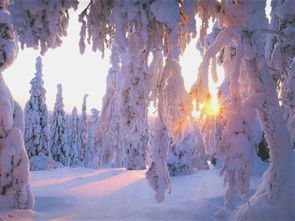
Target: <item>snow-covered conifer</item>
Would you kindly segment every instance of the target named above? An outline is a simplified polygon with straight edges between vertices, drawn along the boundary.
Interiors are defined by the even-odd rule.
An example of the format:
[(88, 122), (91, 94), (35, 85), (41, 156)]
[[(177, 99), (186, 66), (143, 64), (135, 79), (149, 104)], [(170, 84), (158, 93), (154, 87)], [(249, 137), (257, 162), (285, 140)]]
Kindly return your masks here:
[(209, 168), (207, 163), (208, 157), (205, 152), (205, 148), (199, 128), (198, 123), (195, 121), (193, 119), (191, 124), (187, 126), (187, 129), (183, 136), (184, 136), (183, 140), (177, 144), (174, 144), (172, 138), (172, 145), (170, 144), (167, 161), (168, 167), (169, 172), (171, 176), (186, 175), (193, 173), (193, 168), (200, 170)]
[(102, 109), (100, 116), (99, 121), (96, 127), (94, 137), (94, 154), (98, 156), (94, 158), (99, 162), (92, 162), (100, 167), (109, 166), (113, 163), (115, 167), (124, 167), (124, 140), (121, 133), (122, 127), (120, 123), (119, 102), (121, 94), (121, 90), (123, 79), (120, 68), (120, 61), (117, 46), (112, 46), (111, 54), (110, 59), (111, 66), (108, 72), (107, 80), (106, 85), (106, 92), (103, 98), (103, 102)]
[[(223, 167), (220, 174), (224, 176), (224, 181), (226, 188), (224, 205), (229, 209), (234, 209), (233, 200), (236, 196), (248, 199), (249, 193), (250, 177), (253, 161), (254, 151), (261, 139), (261, 130), (256, 119), (255, 109), (251, 108), (247, 103), (249, 88), (247, 80), (245, 80), (245, 75), (241, 75), (238, 82), (231, 76), (236, 72), (242, 72), (244, 69), (238, 70), (235, 65), (239, 56), (235, 43), (231, 41), (224, 45), (217, 58), (215, 54), (212, 58), (211, 65), (212, 68), (212, 62), (217, 62), (223, 67), (225, 75), (224, 81), (220, 87), (218, 96), (221, 109), (217, 116), (208, 114), (207, 105), (211, 105), (212, 101), (206, 102), (205, 107), (200, 120), (207, 153), (212, 155), (223, 162)], [(212, 32), (205, 37), (207, 44), (205, 50), (205, 55), (209, 49), (215, 42), (219, 33), (223, 30), (219, 29), (215, 24)]]
[(192, 165), (190, 160), (192, 155), (192, 149), (196, 147), (195, 146), (191, 146), (191, 143), (187, 142), (188, 137), (185, 137), (183, 141), (176, 145), (172, 143), (169, 148), (168, 155), (167, 163), (170, 176), (188, 175), (192, 173), (193, 171)]
[[(106, 91), (115, 90), (106, 100), (101, 122), (106, 122), (112, 116), (118, 116), (119, 129), (116, 124), (101, 124), (100, 137), (104, 135), (103, 131), (112, 132), (107, 135), (114, 135), (113, 129), (118, 131), (118, 140), (104, 141), (100, 140), (102, 145), (112, 142), (116, 145), (125, 145), (126, 165), (127, 169), (140, 169), (145, 167), (145, 149), (148, 144), (147, 108), (151, 99), (156, 101), (158, 116), (152, 147), (153, 161), (147, 173), (150, 184), (156, 191), (156, 198), (160, 203), (164, 198), (164, 192), (170, 186), (167, 168), (168, 136), (172, 136), (178, 144), (183, 141), (187, 124), (190, 119), (191, 101), (183, 86), (179, 58), (190, 38), (196, 34), (195, 25), (195, 15), (197, 11), (202, 20), (200, 35), (200, 44), (204, 51), (204, 58), (199, 70), (199, 78), (191, 94), (201, 103), (205, 103), (210, 97), (208, 86), (208, 75), (210, 63), (213, 77), (216, 81), (216, 67), (218, 53), (227, 75), (221, 89), (225, 90), (221, 103), (226, 107), (222, 110), (220, 123), (210, 131), (204, 140), (207, 147), (210, 140), (217, 157), (224, 160), (223, 172), (227, 186), (225, 206), (233, 208), (232, 199), (235, 194), (248, 199), (251, 156), (257, 140), (254, 132), (258, 127), (252, 122), (256, 122), (256, 109), (270, 149), (271, 163), (256, 194), (249, 199), (249, 204), (240, 208), (235, 220), (260, 219), (260, 204), (270, 217), (274, 209), (281, 217), (288, 219), (294, 215), (291, 205), (294, 194), (294, 180), (284, 176), (284, 171), (294, 171), (290, 140), (283, 121), (274, 85), (264, 60), (264, 35), (266, 24), (264, 10), (265, 2), (248, 0), (196, 1), (183, 0), (123, 1), (93, 0), (80, 16), (82, 24), (80, 46), (83, 53), (86, 31), (94, 49), (104, 50), (105, 46), (112, 45), (112, 49), (120, 55), (113, 67), (119, 67), (115, 78), (110, 74), (110, 79), (119, 79), (123, 76), (119, 86), (111, 87)], [(292, 15), (292, 0), (274, 1), (281, 4), (276, 13), (280, 17), (288, 20)], [(210, 17), (217, 20), (219, 25), (211, 42), (207, 42), (206, 35)], [(283, 36), (292, 37), (293, 29), (287, 21), (281, 29), (287, 29)], [(284, 48), (276, 44), (271, 54), (273, 58), (278, 57)], [(113, 160), (111, 147), (103, 154)], [(109, 99), (117, 93), (119, 98), (109, 105)], [(274, 66), (280, 65), (281, 59), (272, 59)], [(148, 66), (148, 56), (153, 54), (152, 64)], [(287, 91), (283, 92), (286, 101), (290, 102)], [(291, 78), (290, 83), (285, 89), (294, 87)], [(293, 68), (290, 61), (285, 67)], [(207, 124), (204, 131), (211, 126)], [(116, 113), (114, 106), (119, 107)]]
[[(149, 52), (148, 33), (148, 12), (149, 4), (147, 0), (138, 2), (126, 1), (115, 1), (111, 4), (107, 1), (93, 1), (84, 13), (81, 14), (82, 27), (81, 32), (85, 37), (85, 31), (87, 27), (89, 37), (93, 44), (93, 49), (104, 50), (104, 46), (111, 42), (114, 49), (120, 55), (116, 62), (120, 62), (120, 74), (123, 76), (120, 91), (120, 95), (117, 104), (119, 109), (120, 115), (119, 119), (121, 127), (119, 130), (120, 135), (118, 139), (125, 137), (125, 149), (124, 153), (125, 157), (125, 166), (129, 169), (145, 169), (146, 148), (148, 144), (149, 134), (148, 136), (147, 109), (149, 102), (150, 82), (147, 61)], [(93, 15), (100, 14), (101, 20), (97, 21)], [(101, 120), (104, 121), (104, 110), (102, 110)], [(110, 41), (106, 41), (105, 35), (111, 37)], [(96, 32), (92, 32), (93, 28), (95, 28)], [(88, 22), (84, 21), (85, 17)]]
[[(113, 1), (105, 0), (92, 0), (79, 16), (79, 20), (82, 24), (80, 34), (80, 39), (79, 43), (80, 51), (83, 55), (86, 46), (85, 43), (86, 33), (88, 36), (87, 41), (92, 43), (92, 50), (97, 52), (97, 50), (101, 51), (104, 57), (104, 51), (108, 44), (108, 37), (112, 36), (112, 32), (113, 27), (110, 21), (110, 15), (112, 11)], [(98, 15), (100, 19), (96, 19)]]
[(94, 151), (95, 149), (94, 134), (97, 132), (95, 131), (99, 120), (100, 110), (99, 112), (96, 108), (92, 108), (91, 111), (92, 114), (91, 117), (88, 127), (87, 147), (88, 152), (87, 157), (87, 166), (92, 167), (93, 165), (93, 163), (95, 151)]
[[(150, 70), (153, 80), (151, 84), (152, 95), (151, 99), (155, 102), (158, 114), (158, 122), (156, 128), (154, 137), (155, 141), (152, 140), (152, 163), (146, 175), (151, 185), (156, 192), (156, 198), (158, 202), (163, 201), (165, 191), (169, 186), (169, 175), (167, 170), (168, 140), (168, 135), (172, 137), (177, 144), (183, 140), (186, 127), (191, 119), (192, 103), (189, 95), (184, 87), (184, 83), (179, 63), (179, 59), (190, 39), (195, 36), (195, 12), (196, 6), (194, 1), (184, 1), (180, 4), (176, 1), (171, 1), (157, 0), (151, 4), (150, 8), (155, 20), (151, 20), (151, 25), (158, 35), (153, 35), (152, 39), (155, 50), (153, 50), (153, 60), (150, 66)], [(162, 44), (162, 37), (164, 40), (164, 46), (165, 50), (161, 52)], [(163, 63), (163, 56), (166, 56), (165, 63)], [(161, 156), (157, 156), (157, 153), (161, 153)], [(153, 27), (154, 21), (157, 25)], [(181, 34), (182, 38), (178, 38)], [(160, 185), (152, 185), (157, 183)]]
[(82, 165), (81, 161), (79, 160), (80, 146), (79, 133), (78, 135), (79, 125), (79, 120), (76, 107), (74, 107), (71, 114), (69, 122), (70, 138), (69, 147), (70, 145), (69, 152), (69, 165), (72, 166), (78, 166)]
[[(85, 47), (84, 40), (86, 33), (88, 29), (88, 36), (92, 44), (94, 50), (98, 49), (103, 51), (106, 45), (110, 44), (118, 50), (120, 65), (120, 72), (123, 77), (123, 81), (121, 85), (119, 101), (120, 125), (120, 137), (125, 137), (125, 143), (126, 167), (130, 169), (141, 169), (145, 167), (145, 154), (149, 138), (149, 133), (147, 121), (147, 109), (150, 99), (150, 94), (153, 89), (157, 91), (154, 95), (154, 100), (162, 99), (162, 110), (160, 119), (163, 121), (161, 128), (164, 128), (179, 141), (183, 138), (183, 129), (190, 116), (191, 106), (190, 99), (183, 86), (183, 80), (180, 74), (179, 57), (191, 37), (196, 35), (195, 24), (195, 12), (196, 6), (194, 1), (181, 1), (180, 7), (177, 0), (171, 2), (159, 0), (154, 2), (145, 1), (114, 1), (110, 5), (108, 1), (92, 1), (81, 15), (80, 20), (82, 24), (80, 45), (83, 52)], [(158, 59), (154, 59), (155, 63), (164, 60), (163, 56), (167, 57), (166, 61), (164, 78), (162, 76), (163, 64), (160, 69), (149, 70), (148, 61), (148, 57), (151, 52)], [(162, 158), (163, 162), (156, 162), (160, 165), (166, 165), (165, 152)], [(159, 83), (162, 79), (162, 83), (161, 94), (164, 96), (159, 96)], [(162, 176), (163, 167), (154, 177)], [(104, 115), (104, 110), (100, 119), (103, 121)], [(99, 20), (95, 19), (98, 14), (101, 19)], [(168, 145), (162, 149), (168, 151)], [(179, 16), (179, 9), (183, 16)], [(157, 64), (153, 66), (159, 68)], [(179, 39), (178, 36), (184, 36)], [(169, 142), (163, 142), (164, 145)], [(169, 12), (167, 16), (165, 12)]]
[(295, 39), (295, 23), (293, 22), (295, 18), (295, 13), (291, 12), (294, 10), (294, 2), (292, 1), (272, 0), (271, 3), (272, 10), (271, 11), (271, 17), (270, 28), (272, 28), (268, 31), (272, 33), (268, 35), (266, 51), (266, 58), (270, 67), (273, 76), (277, 81), (278, 90), (281, 90), (280, 96), (282, 103), (287, 108), (283, 110), (287, 112), (287, 125), (292, 138), (293, 146), (294, 148), (295, 140), (295, 135), (294, 131), (295, 125), (295, 60), (295, 45), (294, 47)]
[(83, 98), (82, 111), (81, 117), (80, 117), (79, 121), (78, 134), (79, 138), (80, 146), (81, 147), (78, 153), (79, 157), (79, 159), (85, 167), (87, 165), (87, 161), (88, 157), (87, 158), (88, 152), (87, 138), (88, 132), (88, 128), (86, 103), (88, 95), (87, 93)]
[(46, 100), (45, 96), (46, 92), (43, 85), (44, 85), (42, 78), (42, 61), (40, 56), (36, 60), (36, 70), (35, 77), (31, 81), (30, 99), (27, 102), (25, 108), (25, 130), (24, 137), (26, 149), (28, 154), (29, 158), (36, 156), (40, 153), (42, 153), (47, 156), (50, 156), (49, 141), (49, 126), (48, 113), (47, 106), (45, 102)]
[[(275, 89), (275, 85), (272, 79), (264, 57), (264, 47), (265, 43), (264, 32), (267, 22), (264, 9), (265, 7), (265, 1), (257, 1), (241, 0), (239, 1), (227, 1), (215, 2), (214, 8), (217, 9), (211, 16), (217, 18), (222, 29), (211, 46), (205, 51), (202, 64), (199, 69), (199, 78), (194, 88), (197, 101), (204, 102), (209, 92), (208, 87), (208, 69), (210, 60), (226, 45), (233, 43), (235, 50), (235, 58), (229, 77), (229, 88), (230, 102), (225, 135), (222, 137), (228, 136), (228, 145), (238, 146), (244, 148), (237, 148), (236, 152), (232, 152), (233, 156), (228, 158), (232, 165), (242, 169), (241, 160), (245, 166), (249, 165), (248, 160), (234, 157), (234, 155), (249, 158), (249, 154), (244, 154), (245, 150), (252, 146), (252, 142), (247, 135), (249, 126), (246, 122), (252, 118), (252, 109), (257, 110), (258, 118), (265, 135), (270, 151), (270, 165), (263, 178), (255, 194), (249, 199), (248, 203), (242, 206), (234, 216), (234, 220), (240, 220), (267, 219), (271, 220), (282, 219), (292, 219), (294, 217), (294, 211), (290, 202), (294, 201), (294, 190), (295, 180), (289, 177), (284, 171), (294, 172), (294, 161), (291, 146), (291, 141), (285, 126)], [(240, 193), (247, 193), (249, 186), (241, 177), (237, 177), (239, 181), (234, 188)], [(240, 82), (246, 78), (248, 88), (242, 88)], [(246, 89), (247, 93), (247, 97), (244, 101), (241, 92)], [(242, 174), (248, 180), (248, 173)], [(240, 176), (239, 172), (234, 177)]]
[(60, 162), (64, 165), (67, 166), (69, 165), (69, 144), (67, 143), (66, 134), (66, 117), (65, 113), (64, 108), (62, 93), (62, 85), (58, 83), (57, 87), (58, 91), (57, 90), (56, 100), (55, 104), (52, 118), (50, 126), (51, 150), (52, 157), (55, 161)]
[(10, 0), (0, 0), (0, 30), (1, 34), (0, 39), (0, 102), (1, 109), (0, 114), (0, 185), (0, 208), (21, 209), (32, 209), (34, 205), (34, 199), (30, 189), (29, 180), (29, 161), (25, 150), (22, 130), (16, 127), (23, 127), (21, 117), (21, 112), (18, 105), (15, 103), (9, 90), (5, 83), (2, 73), (9, 65), (11, 65), (15, 58), (17, 53), (17, 48), (14, 35), (10, 21), (10, 15), (7, 9)]

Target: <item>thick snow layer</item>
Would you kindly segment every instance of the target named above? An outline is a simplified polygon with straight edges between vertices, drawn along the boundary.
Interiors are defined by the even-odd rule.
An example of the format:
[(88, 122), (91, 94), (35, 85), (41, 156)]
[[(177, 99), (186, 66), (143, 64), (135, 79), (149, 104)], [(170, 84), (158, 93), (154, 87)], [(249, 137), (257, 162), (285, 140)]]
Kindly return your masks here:
[[(32, 180), (31, 185), (36, 201), (34, 211), (30, 210), (22, 211), (17, 210), (9, 211), (0, 211), (0, 217), (5, 218), (9, 217), (21, 220), (85, 220), (152, 220), (181, 220), (185, 221), (192, 220), (202, 220), (218, 221), (214, 214), (223, 206), (223, 197), (224, 189), (222, 183), (222, 179), (219, 175), (219, 170), (200, 171), (188, 176), (172, 177), (171, 180), (172, 190), (171, 194), (167, 194), (166, 199), (163, 203), (159, 204), (154, 200), (154, 193), (144, 176), (146, 170), (134, 171), (127, 171), (124, 169), (102, 169), (98, 170), (83, 168), (69, 168), (68, 167), (46, 171), (38, 171), (32, 172)], [(252, 187), (256, 188), (257, 177), (253, 177)]]
[(157, 0), (151, 4), (151, 10), (158, 21), (161, 22), (166, 23), (169, 28), (171, 28), (177, 24), (178, 22), (178, 5), (177, 1), (171, 1), (161, 0)]
[(59, 162), (54, 161), (53, 159), (47, 156), (40, 152), (38, 156), (33, 156), (30, 160), (30, 169), (33, 171), (47, 170), (57, 168), (62, 168), (63, 166), (63, 164)]

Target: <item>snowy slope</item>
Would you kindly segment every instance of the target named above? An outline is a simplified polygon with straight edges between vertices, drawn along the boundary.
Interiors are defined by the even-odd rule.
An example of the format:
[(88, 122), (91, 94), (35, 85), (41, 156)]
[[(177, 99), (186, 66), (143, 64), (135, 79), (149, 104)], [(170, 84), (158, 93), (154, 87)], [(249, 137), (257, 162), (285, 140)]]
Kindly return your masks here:
[[(214, 169), (209, 171), (198, 171), (192, 175), (175, 177), (171, 178), (172, 189), (171, 193), (162, 204), (157, 204), (154, 199), (154, 192), (148, 185), (147, 181), (144, 176), (145, 171), (127, 171), (123, 169), (103, 169), (97, 170), (82, 168), (62, 168), (48, 171), (37, 171), (32, 173), (32, 180), (31, 184), (36, 202), (34, 211), (10, 211), (1, 213), (2, 217), (11, 220), (31, 220), (64, 220), (137, 220), (179, 220), (183, 221), (188, 220), (203, 221), (208, 220), (217, 221), (214, 215), (223, 205), (223, 190), (222, 179), (219, 175), (219, 171)], [(257, 185), (257, 176), (252, 183), (252, 187)]]

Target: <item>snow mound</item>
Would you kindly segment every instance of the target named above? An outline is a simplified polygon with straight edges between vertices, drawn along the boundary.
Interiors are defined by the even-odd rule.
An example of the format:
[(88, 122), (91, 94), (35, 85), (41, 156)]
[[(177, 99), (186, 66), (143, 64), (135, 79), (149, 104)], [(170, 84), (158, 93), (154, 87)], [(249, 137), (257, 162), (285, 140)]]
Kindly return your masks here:
[(49, 157), (45, 155), (42, 153), (41, 153), (37, 156), (35, 156), (30, 159), (30, 169), (31, 171), (46, 170), (58, 168), (62, 168), (64, 166), (60, 163), (55, 161)]
[(3, 212), (0, 216), (0, 220), (5, 220), (22, 221), (29, 221), (33, 220), (33, 218), (35, 215), (37, 213), (32, 210), (11, 210), (9, 211)]

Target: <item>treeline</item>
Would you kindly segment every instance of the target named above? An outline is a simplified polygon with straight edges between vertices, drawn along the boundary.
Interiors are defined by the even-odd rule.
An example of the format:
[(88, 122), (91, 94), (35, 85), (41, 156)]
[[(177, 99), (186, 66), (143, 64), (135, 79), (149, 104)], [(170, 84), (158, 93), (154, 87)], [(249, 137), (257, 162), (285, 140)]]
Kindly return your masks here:
[[(87, 93), (83, 98), (83, 103), (81, 109), (81, 115), (78, 115), (77, 107), (73, 107), (72, 114), (67, 114), (64, 109), (63, 97), (61, 84), (57, 84), (57, 92), (54, 110), (49, 113), (46, 103), (46, 91), (44, 87), (41, 56), (36, 59), (36, 70), (34, 78), (31, 81), (30, 97), (25, 106), (25, 123), (24, 138), (26, 150), (30, 160), (30, 166), (31, 170), (41, 170), (66, 166), (76, 167), (75, 166), (96, 168), (107, 167), (124, 167), (128, 169), (145, 169), (150, 166), (152, 154), (151, 145), (151, 141), (154, 137), (157, 118), (150, 117), (146, 145), (136, 150), (131, 146), (126, 143), (118, 142), (118, 134), (105, 130), (105, 122), (100, 120), (100, 111), (94, 108), (91, 109), (91, 117), (87, 113)], [(169, 143), (170, 149), (169, 151), (167, 165), (171, 175), (183, 175), (192, 173), (194, 168), (203, 169), (208, 168), (207, 161), (208, 157), (204, 151), (204, 146), (198, 126), (196, 121), (192, 119), (192, 123), (188, 125), (182, 142), (177, 143), (171, 137)], [(119, 129), (121, 124), (116, 120), (118, 119), (110, 117), (108, 123), (116, 124)], [(124, 137), (119, 140), (127, 140), (128, 134)]]
[(42, 79), (42, 64), (41, 57), (36, 58), (36, 71), (35, 76), (31, 81), (30, 97), (25, 106), (25, 130), (24, 135), (25, 145), (31, 164), (31, 169), (42, 169), (59, 167), (64, 166), (90, 166), (91, 159), (93, 155), (93, 131), (99, 118), (99, 112), (96, 108), (91, 109), (92, 115), (88, 118), (86, 104), (88, 94), (84, 96), (81, 111), (82, 113), (79, 117), (76, 106), (74, 107), (71, 114), (67, 114), (64, 109), (62, 90), (62, 84), (57, 84), (57, 91), (56, 100), (53, 112), (49, 114), (46, 103), (46, 92), (44, 87), (44, 83)]

